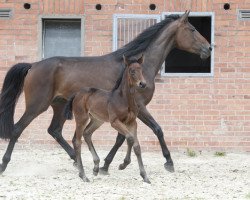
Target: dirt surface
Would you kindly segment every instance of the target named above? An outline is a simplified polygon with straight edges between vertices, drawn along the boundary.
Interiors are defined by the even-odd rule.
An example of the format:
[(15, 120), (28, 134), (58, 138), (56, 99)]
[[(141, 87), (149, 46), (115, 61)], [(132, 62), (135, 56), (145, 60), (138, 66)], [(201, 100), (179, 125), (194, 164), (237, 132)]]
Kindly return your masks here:
[[(151, 184), (144, 183), (140, 177), (136, 157), (133, 155), (131, 164), (123, 171), (118, 171), (118, 166), (122, 162), (125, 152), (119, 152), (115, 158), (110, 168), (110, 175), (105, 176), (100, 174), (96, 177), (92, 175), (93, 164), (91, 154), (85, 149), (82, 155), (83, 160), (87, 177), (90, 179), (90, 183), (85, 183), (79, 178), (77, 169), (73, 167), (72, 162), (63, 150), (59, 149), (49, 150), (27, 150), (18, 150), (14, 151), (12, 159), (6, 171), (0, 177), (0, 199), (37, 199), (105, 199), (116, 199), (120, 200), (131, 199), (221, 199), (250, 199), (250, 154), (228, 154), (222, 157), (217, 157), (210, 153), (206, 153), (193, 157), (189, 157), (183, 153), (171, 153), (175, 164), (175, 173), (169, 173), (163, 168), (164, 160), (160, 152), (150, 153), (142, 152), (143, 159)], [(108, 151), (98, 151), (101, 161), (106, 155)], [(0, 150), (0, 155), (3, 156), (4, 150)]]

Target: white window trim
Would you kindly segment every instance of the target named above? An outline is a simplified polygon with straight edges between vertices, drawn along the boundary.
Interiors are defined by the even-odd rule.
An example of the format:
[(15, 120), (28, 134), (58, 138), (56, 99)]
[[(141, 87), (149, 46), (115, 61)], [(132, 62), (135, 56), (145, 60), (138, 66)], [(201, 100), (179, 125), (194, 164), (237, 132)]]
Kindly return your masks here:
[(161, 21), (161, 15), (142, 14), (113, 14), (113, 46), (112, 50), (115, 51), (117, 50), (118, 43), (117, 45), (118, 39), (117, 41), (118, 37), (117, 26), (118, 26), (117, 21), (118, 23), (118, 19), (134, 19), (132, 18), (141, 19), (156, 19), (157, 23)]
[[(161, 76), (176, 77), (176, 76), (189, 77), (210, 77), (214, 76), (214, 34), (215, 16), (214, 12), (190, 12), (189, 16), (207, 16), (211, 17), (211, 45), (213, 48), (213, 50), (211, 52), (211, 72), (209, 73), (165, 73), (165, 61), (163, 64), (161, 72)], [(162, 19), (164, 19), (166, 15), (176, 14), (181, 15), (184, 13), (182, 12), (163, 12), (162, 15)]]

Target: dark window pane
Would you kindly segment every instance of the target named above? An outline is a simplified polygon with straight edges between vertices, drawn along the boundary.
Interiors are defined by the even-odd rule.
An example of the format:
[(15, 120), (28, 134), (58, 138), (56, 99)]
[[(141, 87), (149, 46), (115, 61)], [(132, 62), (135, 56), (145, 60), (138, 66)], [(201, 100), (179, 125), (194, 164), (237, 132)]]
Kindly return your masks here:
[[(211, 71), (211, 57), (205, 60), (202, 60), (199, 55), (194, 54), (183, 51), (181, 50), (175, 49), (170, 52), (165, 61), (165, 72), (168, 73), (210, 73)], [(207, 16), (203, 17), (203, 16), (196, 17), (198, 16), (192, 17), (193, 16), (189, 17), (189, 21), (201, 34), (203, 36), (207, 39), (210, 44), (211, 42), (211, 17)]]

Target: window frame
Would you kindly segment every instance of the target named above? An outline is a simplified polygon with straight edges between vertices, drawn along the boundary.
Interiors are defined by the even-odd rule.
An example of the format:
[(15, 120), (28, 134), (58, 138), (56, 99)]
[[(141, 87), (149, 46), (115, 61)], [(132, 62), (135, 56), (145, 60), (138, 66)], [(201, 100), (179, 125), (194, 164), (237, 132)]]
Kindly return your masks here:
[[(211, 52), (211, 68), (210, 73), (173, 73), (165, 72), (165, 61), (163, 64), (161, 72), (161, 76), (174, 77), (213, 77), (214, 75), (214, 43), (215, 21), (215, 16), (214, 12), (190, 12), (189, 16), (194, 17), (200, 17), (204, 16), (211, 17), (211, 45), (213, 48)], [(164, 19), (166, 15), (176, 14), (181, 15), (183, 15), (183, 12), (163, 12), (161, 16), (162, 21)]]
[(38, 40), (39, 44), (38, 57), (40, 60), (45, 59), (43, 49), (44, 51), (43, 42), (43, 20), (54, 20), (56, 19), (61, 20), (65, 20), (70, 19), (68, 20), (76, 19), (82, 21), (80, 22), (81, 26), (80, 28), (81, 34), (81, 43), (80, 56), (83, 56), (84, 54), (84, 35), (85, 27), (84, 29), (85, 21), (85, 16), (81, 15), (39, 15), (38, 30)]
[(153, 14), (113, 14), (113, 38), (112, 51), (116, 51), (118, 46), (118, 19), (134, 19), (132, 18), (141, 19), (156, 19), (157, 23), (161, 21), (161, 15)]

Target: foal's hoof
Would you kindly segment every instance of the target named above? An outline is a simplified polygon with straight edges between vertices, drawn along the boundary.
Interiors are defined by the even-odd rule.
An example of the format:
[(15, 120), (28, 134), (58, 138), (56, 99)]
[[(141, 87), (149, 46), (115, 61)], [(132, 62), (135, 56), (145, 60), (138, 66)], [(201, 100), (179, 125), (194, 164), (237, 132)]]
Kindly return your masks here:
[(108, 169), (107, 169), (103, 167), (99, 168), (99, 173), (102, 175), (109, 175)]
[(143, 180), (145, 183), (151, 184), (151, 183), (148, 178), (147, 178)]
[(85, 182), (90, 182), (90, 181), (86, 176), (82, 176), (80, 173), (79, 177)]
[(173, 163), (167, 162), (164, 164), (165, 169), (170, 172), (172, 173), (175, 172)]
[(82, 180), (85, 182), (90, 182), (90, 181), (87, 177), (83, 177)]
[(119, 170), (124, 170), (125, 169), (127, 165), (125, 165), (124, 163), (119, 165)]

